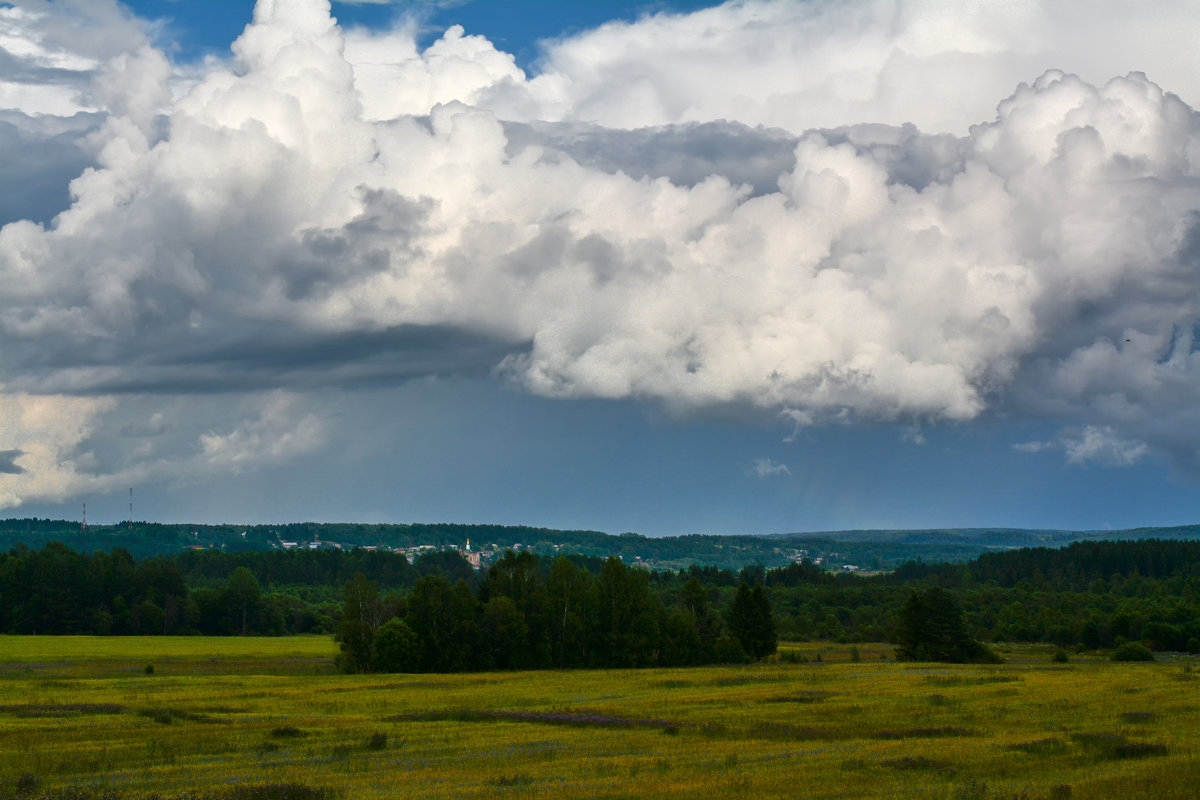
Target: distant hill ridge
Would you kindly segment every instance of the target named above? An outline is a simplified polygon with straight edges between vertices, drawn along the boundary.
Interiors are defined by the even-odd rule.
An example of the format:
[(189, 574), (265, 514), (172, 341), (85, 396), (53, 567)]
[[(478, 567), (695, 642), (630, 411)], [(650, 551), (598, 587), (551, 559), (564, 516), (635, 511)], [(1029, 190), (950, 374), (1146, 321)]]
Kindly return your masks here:
[(82, 553), (124, 548), (139, 558), (177, 553), (185, 549), (214, 548), (228, 552), (273, 550), (288, 547), (372, 547), (402, 550), (419, 547), (464, 549), (469, 539), (474, 552), (520, 548), (542, 553), (570, 553), (594, 556), (618, 555), (628, 562), (664, 569), (677, 569), (695, 564), (733, 569), (758, 562), (771, 568), (807, 558), (830, 570), (889, 570), (906, 561), (959, 562), (970, 560), (984, 553), (1030, 547), (1060, 547), (1079, 541), (1147, 539), (1200, 539), (1200, 525), (1137, 528), (1115, 531), (1082, 531), (1000, 528), (908, 529), (805, 532), (759, 535), (687, 535), (663, 537), (502, 525), (443, 523), (383, 524), (353, 523), (290, 523), (274, 525), (213, 525), (140, 522), (90, 526), (85, 531), (79, 522), (30, 518), (0, 519), (0, 552), (22, 545), (34, 549), (56, 540)]
[(954, 542), (971, 543), (1003, 548), (1043, 546), (1060, 546), (1077, 541), (1146, 539), (1189, 539), (1200, 538), (1200, 525), (1145, 527), (1117, 530), (1086, 530), (1082, 531), (1051, 529), (991, 528), (906, 529), (873, 529), (804, 533), (769, 534), (764, 538), (792, 540), (799, 540), (816, 538), (842, 542), (896, 542), (929, 544)]

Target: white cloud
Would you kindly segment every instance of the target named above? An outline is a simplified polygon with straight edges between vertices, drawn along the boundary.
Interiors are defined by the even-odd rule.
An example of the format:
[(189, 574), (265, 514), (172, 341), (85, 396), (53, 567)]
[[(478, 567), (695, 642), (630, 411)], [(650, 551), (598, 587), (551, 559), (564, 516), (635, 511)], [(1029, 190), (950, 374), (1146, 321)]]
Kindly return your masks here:
[(4, 392), (0, 386), (0, 450), (10, 455), (5, 462), (16, 469), (5, 469), (0, 476), (0, 509), (14, 507), (29, 499), (64, 500), (90, 488), (91, 482), (83, 467), (90, 459), (90, 453), (77, 449), (91, 432), (99, 415), (113, 407), (112, 399), (53, 396), (42, 396)]
[(282, 463), (311, 452), (324, 443), (324, 427), (319, 419), (311, 413), (303, 413), (297, 408), (302, 402), (294, 394), (275, 392), (256, 401), (256, 414), (237, 427), (225, 432), (209, 432), (199, 436), (200, 458), (210, 469), (226, 469), (236, 474), (248, 468), (265, 464)]
[(91, 0), (87, 2), (53, 3), (46, 0), (23, 0), (17, 4), (0, 6), (0, 50), (8, 57), (0, 76), (0, 108), (21, 110), (26, 113), (65, 116), (98, 109), (98, 101), (91, 97), (90, 83), (97, 70), (110, 59), (118, 58), (148, 43), (147, 25), (134, 17), (114, 0)]
[(791, 473), (787, 465), (775, 462), (768, 458), (755, 459), (751, 472), (749, 473), (761, 479), (783, 475), (790, 475)]
[(996, 104), (1016, 83), (1051, 69), (1070, 71), (1096, 83), (1138, 68), (1195, 104), (1200, 103), (1200, 84), (1186, 57), (1198, 28), (1193, 3), (1180, 0), (1156, 3), (1152, 11), (1134, 0), (1109, 0), (1089, 5), (1088, 14), (1066, 0), (955, 4), (931, 0), (855, 0), (833, 3), (745, 1), (685, 14), (655, 14), (631, 23), (615, 23), (547, 45), (539, 74), (526, 81), (498, 80), (484, 104), (506, 118), (578, 120), (625, 128), (734, 118), (750, 125), (778, 126), (795, 132), (858, 123), (915, 124), (926, 132), (966, 133), (969, 125), (992, 118)]
[(1023, 442), (1013, 445), (1013, 449), (1026, 453), (1036, 453), (1046, 451), (1063, 451), (1069, 463), (1076, 464), (1095, 463), (1111, 467), (1131, 467), (1151, 452), (1148, 443), (1121, 436), (1112, 427), (1089, 425), (1080, 430), (1064, 430), (1056, 440)]
[[(96, 163), (71, 182), (72, 205), (49, 225), (19, 221), (0, 228), (0, 336), (5, 345), (4, 381), (15, 397), (83, 397), (105, 409), (122, 398), (220, 390), (255, 407), (237, 411), (242, 424), (203, 431), (192, 460), (144, 444), (102, 474), (123, 476), (165, 459), (171, 470), (241, 469), (322, 446), (322, 426), (299, 399), (313, 386), (384, 382), (491, 367), (529, 391), (554, 397), (641, 398), (677, 411), (782, 417), (799, 427), (874, 419), (914, 426), (976, 418), (992, 409), (1055, 420), (1084, 433), (1067, 456), (1122, 464), (1154, 450), (1194, 463), (1200, 435), (1182, 436), (1200, 399), (1193, 345), (1200, 250), (1200, 116), (1177, 96), (1122, 64), (1093, 82), (1062, 71), (1039, 72), (1061, 26), (1061, 6), (1015, 3), (959, 14), (933, 3), (736, 3), (690, 15), (645, 17), (550, 45), (541, 73), (530, 79), (488, 41), (455, 29), (419, 53), (411, 30), (341, 33), (318, 0), (262, 0), (228, 64), (209, 63), (175, 102), (171, 65), (113, 5), (100, 3), (121, 47), (85, 45), (61, 32), (49, 5), (14, 28), (31, 64), (60, 51), (80, 54), (87, 103), (102, 104), (106, 121), (88, 135)], [(22, 473), (0, 475), (12, 498), (86, 470), (61, 464), (90, 434), (81, 430), (38, 452), (32, 433), (0, 442)], [(1081, 54), (1088, 30), (1101, 43), (1134, 8), (1113, 2), (1059, 53), (1066, 62)], [(1166, 4), (1140, 31), (1183, 25), (1180, 7)], [(1086, 62), (1095, 70), (1153, 50), (1140, 45)], [(713, 143), (737, 143), (748, 159), (727, 159)], [(1168, 87), (1196, 97), (1190, 73)], [(631, 133), (616, 127), (680, 123)]]
[(483, 93), (496, 86), (524, 82), (526, 76), (516, 65), (512, 55), (499, 51), (485, 37), (465, 34), (461, 26), (453, 26), (428, 48), (419, 52), (416, 41), (417, 25), (412, 21), (397, 30), (379, 32), (357, 29), (347, 31), (345, 38), (345, 56), (353, 66), (355, 86), (362, 100), (364, 118), (374, 120), (391, 119), (404, 115), (424, 115), (437, 104), (456, 101), (477, 104)]
[[(99, 494), (150, 482), (192, 482), (214, 476), (238, 475), (285, 464), (311, 454), (327, 444), (326, 424), (306, 406), (305, 399), (293, 393), (275, 391), (245, 395), (232, 405), (178, 397), (78, 397), (0, 393), (0, 510), (35, 502), (58, 502), (80, 495)], [(141, 410), (148, 405), (160, 409), (146, 414)]]
[(1063, 441), (1068, 460), (1072, 463), (1082, 463), (1091, 461), (1118, 466), (1130, 466), (1146, 455), (1149, 447), (1144, 443), (1119, 437), (1111, 429), (1087, 426), (1077, 438), (1068, 438)]

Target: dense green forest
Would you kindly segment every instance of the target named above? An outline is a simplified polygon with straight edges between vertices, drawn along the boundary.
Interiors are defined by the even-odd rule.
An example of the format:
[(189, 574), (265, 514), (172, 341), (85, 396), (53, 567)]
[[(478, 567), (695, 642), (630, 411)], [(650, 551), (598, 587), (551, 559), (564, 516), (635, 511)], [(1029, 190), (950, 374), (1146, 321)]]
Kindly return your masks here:
[(596, 531), (541, 529), (522, 525), (301, 523), (277, 525), (191, 525), (138, 522), (115, 525), (92, 525), (85, 530), (78, 522), (40, 519), (0, 519), (0, 549), (23, 544), (34, 549), (56, 541), (84, 553), (125, 549), (138, 558), (174, 555), (189, 549), (214, 549), (226, 552), (267, 552), (285, 549), (285, 543), (349, 550), (358, 547), (391, 549), (464, 547), (469, 540), (477, 550), (494, 548), (497, 554), (506, 549), (529, 550), (540, 555), (618, 556), (630, 564), (638, 560), (656, 569), (676, 569), (694, 564), (712, 565), (735, 570), (753, 562), (779, 567), (802, 557), (865, 569), (889, 569), (907, 560), (962, 561), (987, 551), (995, 545), (972, 544), (967, 538), (939, 535), (881, 542), (841, 541), (818, 535), (782, 537), (692, 535), (650, 538), (633, 533), (612, 535)]
[[(737, 655), (733, 641), (750, 656), (757, 650), (731, 624), (740, 587), (761, 586), (778, 636), (785, 640), (896, 641), (903, 606), (915, 589), (943, 588), (961, 609), (967, 635), (981, 641), (1049, 642), (1066, 648), (1107, 648), (1138, 641), (1155, 650), (1200, 652), (1200, 541), (1079, 542), (1063, 548), (1035, 548), (988, 554), (960, 564), (907, 563), (889, 574), (831, 574), (806, 561), (775, 569), (754, 565), (738, 571), (709, 567), (654, 571), (625, 565), (620, 559), (573, 555), (542, 558), (531, 552), (507, 553), (487, 571), (477, 572), (455, 551), (427, 551), (410, 564), (403, 556), (383, 551), (301, 550), (233, 553), (203, 550), (138, 560), (125, 550), (84, 554), (58, 543), (35, 550), (20, 546), (0, 556), (0, 632), (22, 634), (259, 634), (337, 632), (346, 641), (347, 586), (372, 593), (370, 626), (372, 633), (394, 617), (418, 635), (439, 602), (459, 609), (472, 651), (489, 651), (492, 665), (526, 666), (636, 663), (700, 660)], [(614, 623), (614, 597), (635, 609)]]
[(77, 521), (28, 518), (0, 520), (0, 551), (22, 544), (35, 550), (56, 541), (84, 553), (109, 552), (116, 548), (127, 550), (137, 559), (175, 555), (188, 549), (214, 549), (226, 552), (264, 552), (287, 549), (289, 545), (341, 548), (369, 547), (392, 549), (464, 547), (471, 540), (475, 550), (494, 550), (497, 557), (505, 549), (529, 550), (541, 556), (574, 555), (605, 557), (615, 554), (627, 563), (639, 562), (656, 570), (676, 570), (700, 564), (735, 570), (754, 563), (779, 568), (806, 557), (827, 571), (887, 571), (907, 561), (940, 562), (965, 562), (986, 553), (1039, 546), (1062, 546), (1074, 541), (1162, 539), (1200, 540), (1200, 526), (1137, 529), (1122, 531), (1053, 531), (990, 528), (972, 529), (849, 531), (758, 536), (740, 535), (694, 535), (647, 537), (632, 533), (612, 535), (596, 531), (544, 529), (526, 526), (439, 524), (298, 523), (274, 525), (203, 525), (138, 522), (84, 527)]

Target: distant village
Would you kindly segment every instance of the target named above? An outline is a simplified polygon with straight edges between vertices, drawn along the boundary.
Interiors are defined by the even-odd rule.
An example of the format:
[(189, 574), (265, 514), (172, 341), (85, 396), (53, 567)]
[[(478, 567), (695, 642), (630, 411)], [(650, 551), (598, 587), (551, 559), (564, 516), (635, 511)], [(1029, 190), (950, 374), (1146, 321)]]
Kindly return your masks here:
[[(358, 548), (372, 552), (382, 550), (404, 555), (410, 563), (414, 563), (417, 558), (424, 553), (436, 551), (457, 551), (476, 570), (486, 567), (507, 548), (518, 552), (525, 547), (519, 542), (504, 549), (492, 543), (482, 548), (472, 548), (470, 540), (466, 540), (465, 546), (459, 547), (444, 545), (420, 545), (393, 548), (379, 545), (359, 545), (349, 546), (334, 542), (318, 540), (303, 542), (280, 540), (277, 547), (284, 550), (331, 548), (341, 550)], [(552, 545), (556, 553), (563, 545)]]
[[(301, 542), (280, 539), (272, 546), (276, 549), (288, 550), (329, 548), (343, 550), (358, 548), (368, 551), (387, 551), (404, 555), (411, 564), (422, 554), (437, 551), (457, 551), (474, 569), (479, 570), (487, 567), (506, 550), (520, 551), (527, 548), (522, 542), (503, 546), (492, 543), (474, 547), (468, 538), (463, 546), (445, 545), (417, 545), (406, 547), (391, 547), (384, 545), (351, 545), (319, 539)], [(831, 553), (811, 559), (810, 550), (799, 548), (783, 548), (780, 554), (789, 561), (800, 562), (809, 558), (816, 565), (832, 571), (858, 572), (862, 569), (856, 564), (837, 564), (839, 554)], [(631, 566), (649, 569), (669, 569), (670, 565), (660, 564), (656, 559), (646, 559), (640, 556), (619, 556)], [(564, 544), (544, 544), (537, 548), (538, 555), (548, 555), (562, 552)]]

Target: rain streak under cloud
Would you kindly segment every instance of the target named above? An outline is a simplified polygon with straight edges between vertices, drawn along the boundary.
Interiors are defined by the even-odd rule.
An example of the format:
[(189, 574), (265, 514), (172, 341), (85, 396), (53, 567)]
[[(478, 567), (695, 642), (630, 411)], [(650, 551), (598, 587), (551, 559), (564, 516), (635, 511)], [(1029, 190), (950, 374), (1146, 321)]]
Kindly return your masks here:
[[(687, 14), (657, 13), (547, 42), (529, 73), (485, 38), (454, 26), (422, 49), (420, 24), (403, 16), (389, 29), (340, 28), (323, 0), (261, 0), (227, 57), (173, 64), (161, 28), (108, 1), (0, 3), (0, 161), (5, 191), (0, 251), (0, 508), (67, 499), (149, 481), (193, 482), (320, 456), (339, 440), (338, 397), (385, 394), (417, 380), (485, 377), (537, 397), (634, 401), (676, 420), (713, 419), (777, 427), (780, 440), (832, 425), (895, 425), (915, 447), (920, 429), (997, 418), (1052, 424), (1056, 436), (1019, 443), (1020, 452), (1057, 451), (1065, 462), (1128, 466), (1153, 456), (1186, 475), (1200, 475), (1200, 366), (1195, 343), (1200, 267), (1200, 100), (1191, 3), (1096, 3), (1085, 16), (1076, 3), (736, 2)], [(794, 477), (786, 462), (762, 456), (733, 471), (773, 482)]]

